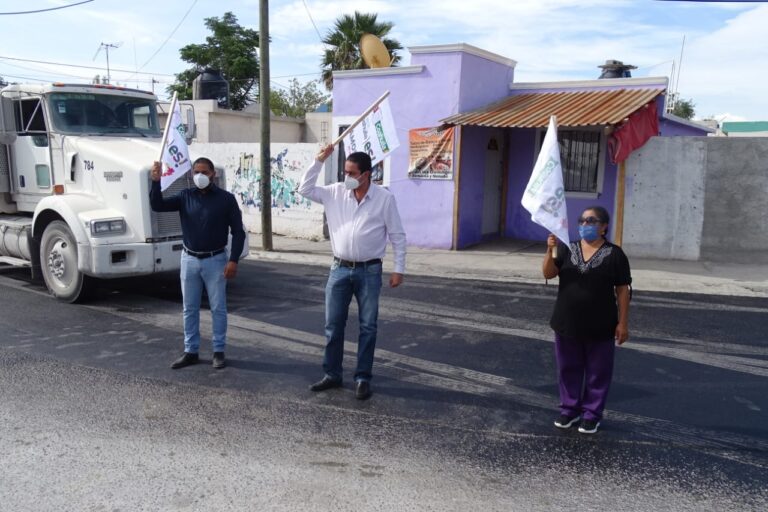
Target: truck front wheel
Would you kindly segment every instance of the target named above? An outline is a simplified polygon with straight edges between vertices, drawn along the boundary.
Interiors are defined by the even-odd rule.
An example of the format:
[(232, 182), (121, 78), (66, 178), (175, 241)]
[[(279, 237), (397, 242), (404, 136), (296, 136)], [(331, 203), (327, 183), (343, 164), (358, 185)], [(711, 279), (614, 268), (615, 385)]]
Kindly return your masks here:
[(41, 272), (48, 289), (57, 299), (71, 303), (83, 299), (89, 286), (89, 278), (79, 271), (77, 265), (77, 247), (75, 239), (71, 231), (64, 221), (52, 221), (45, 229), (42, 236), (40, 246), (40, 254)]

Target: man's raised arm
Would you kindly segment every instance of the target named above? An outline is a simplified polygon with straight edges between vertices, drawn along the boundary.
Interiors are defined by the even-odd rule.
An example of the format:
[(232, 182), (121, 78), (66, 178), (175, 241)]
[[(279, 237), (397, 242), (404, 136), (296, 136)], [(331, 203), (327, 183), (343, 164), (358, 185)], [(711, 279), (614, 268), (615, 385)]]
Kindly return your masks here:
[(323, 187), (318, 187), (316, 184), (318, 176), (326, 159), (333, 153), (334, 145), (328, 145), (321, 150), (316, 157), (314, 162), (303, 174), (297, 190), (299, 194), (311, 200), (322, 204), (328, 195), (327, 190)]

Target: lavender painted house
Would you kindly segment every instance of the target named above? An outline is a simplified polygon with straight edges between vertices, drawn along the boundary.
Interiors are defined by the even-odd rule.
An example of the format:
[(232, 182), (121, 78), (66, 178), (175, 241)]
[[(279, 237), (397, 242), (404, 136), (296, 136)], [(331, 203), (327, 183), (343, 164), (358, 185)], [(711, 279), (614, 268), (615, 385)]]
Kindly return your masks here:
[[(333, 128), (337, 134), (386, 90), (390, 91), (390, 102), (401, 145), (385, 163), (383, 183), (395, 194), (410, 244), (423, 247), (461, 249), (489, 239), (504, 237), (526, 240), (544, 240), (547, 232), (530, 221), (530, 215), (519, 204), (530, 175), (549, 116), (558, 115), (569, 216), (574, 219), (586, 205), (599, 204), (614, 212), (616, 199), (617, 167), (610, 160), (607, 144), (609, 130), (636, 111), (655, 101), (661, 136), (706, 135), (707, 129), (664, 114), (664, 95), (667, 85), (667, 78), (629, 78), (547, 83), (513, 83), (515, 61), (466, 44), (411, 47), (411, 65), (405, 67), (334, 72), (333, 111)], [(448, 180), (423, 180), (408, 177), (409, 159), (408, 136), (409, 129), (439, 126), (445, 122), (457, 126), (454, 154), (454, 176)], [(326, 176), (326, 182), (337, 181), (340, 161), (336, 161)], [(573, 224), (572, 237), (577, 234)]]

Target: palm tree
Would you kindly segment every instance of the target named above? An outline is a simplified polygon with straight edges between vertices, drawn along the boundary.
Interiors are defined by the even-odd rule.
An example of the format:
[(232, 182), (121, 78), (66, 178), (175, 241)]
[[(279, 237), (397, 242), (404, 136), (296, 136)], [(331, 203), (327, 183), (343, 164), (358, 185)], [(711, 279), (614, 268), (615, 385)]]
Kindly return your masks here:
[[(366, 32), (379, 37), (392, 55), (394, 51), (404, 49), (397, 40), (384, 37), (393, 29), (393, 23), (385, 22), (377, 22), (377, 14), (362, 13), (355, 11), (354, 16), (342, 15), (334, 22), (334, 29), (330, 30), (322, 42), (326, 45), (321, 65), (322, 71), (322, 79), (327, 89), (332, 90), (333, 84), (332, 71), (362, 69), (366, 67), (359, 50), (360, 39)], [(395, 54), (393, 64), (399, 63), (400, 57)]]

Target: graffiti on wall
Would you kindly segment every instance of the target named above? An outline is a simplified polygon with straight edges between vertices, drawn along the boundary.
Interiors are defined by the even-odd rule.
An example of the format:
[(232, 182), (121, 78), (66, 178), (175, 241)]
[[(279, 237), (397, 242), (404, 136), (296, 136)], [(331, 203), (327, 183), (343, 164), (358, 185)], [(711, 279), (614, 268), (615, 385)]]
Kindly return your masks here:
[[(283, 212), (289, 209), (309, 209), (313, 206), (310, 201), (296, 192), (300, 178), (307, 166), (306, 159), (299, 156), (291, 158), (289, 148), (284, 148), (275, 156), (271, 158), (271, 193), (273, 214)], [(234, 180), (230, 187), (230, 191), (236, 196), (244, 208), (261, 211), (260, 189), (261, 185), (261, 172), (258, 166), (258, 162), (251, 153), (241, 152), (239, 156), (239, 161), (234, 171)]]
[[(271, 161), (271, 196), (272, 228), (274, 233), (287, 236), (321, 240), (324, 235), (323, 205), (316, 203), (312, 203), (295, 192), (304, 171), (313, 162), (317, 152), (317, 144), (303, 143), (276, 143), (270, 145)], [(259, 157), (261, 145), (252, 143), (194, 143), (194, 154), (207, 156), (224, 168), (227, 189), (235, 195), (242, 211), (244, 224), (249, 231), (256, 233), (261, 232), (261, 214), (260, 193), (261, 177)]]

